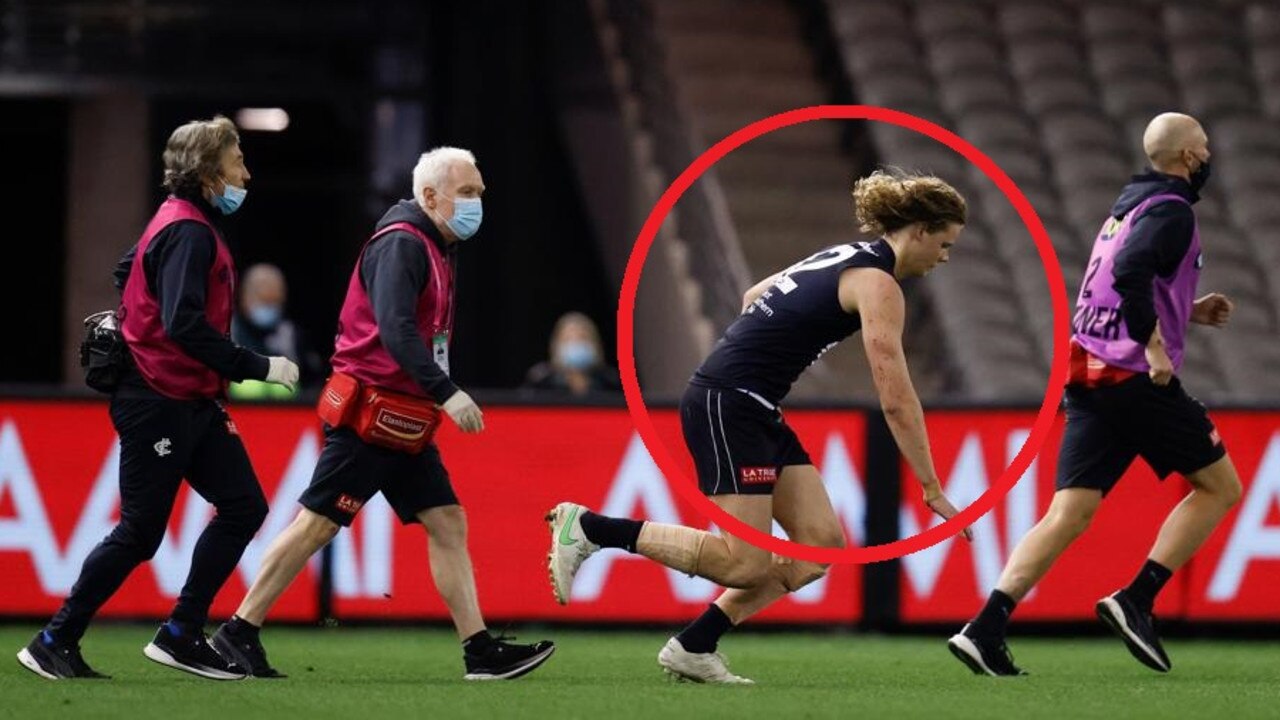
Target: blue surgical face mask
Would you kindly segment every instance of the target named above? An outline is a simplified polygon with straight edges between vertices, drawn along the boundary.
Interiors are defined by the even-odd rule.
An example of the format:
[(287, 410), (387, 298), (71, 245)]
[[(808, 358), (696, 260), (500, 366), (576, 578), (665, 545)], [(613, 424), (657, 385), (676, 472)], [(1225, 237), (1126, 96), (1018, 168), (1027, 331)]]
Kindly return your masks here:
[(259, 304), (248, 309), (247, 318), (254, 326), (264, 330), (269, 330), (275, 328), (281, 321), (283, 314), (282, 307), (277, 304)]
[(595, 346), (590, 342), (582, 340), (569, 340), (560, 345), (557, 352), (559, 362), (565, 367), (574, 370), (585, 370), (594, 366), (597, 361), (597, 352)]
[(213, 204), (225, 215), (229, 215), (237, 211), (244, 201), (247, 194), (247, 189), (238, 187), (224, 181), (224, 189), (221, 195), (214, 194), (212, 200)]
[(454, 198), (454, 215), (445, 223), (448, 227), (459, 240), (465, 240), (471, 238), (478, 231), (483, 219), (483, 210), (481, 198)]

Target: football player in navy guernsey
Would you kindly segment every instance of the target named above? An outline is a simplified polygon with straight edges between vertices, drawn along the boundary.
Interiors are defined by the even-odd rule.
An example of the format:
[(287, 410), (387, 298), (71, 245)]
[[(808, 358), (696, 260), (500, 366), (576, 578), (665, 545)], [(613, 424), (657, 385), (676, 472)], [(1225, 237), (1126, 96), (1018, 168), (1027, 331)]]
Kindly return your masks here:
[[(924, 503), (944, 519), (958, 512), (943, 494), (930, 452), (922, 408), (909, 375), (902, 340), (905, 310), (900, 280), (924, 275), (945, 262), (966, 221), (966, 200), (939, 178), (896, 171), (878, 171), (856, 182), (852, 192), (859, 229), (880, 239), (831, 246), (757, 283), (744, 294), (742, 312), (692, 377), (679, 405), (684, 438), (694, 461), (701, 491), (725, 511), (762, 532), (769, 532), (775, 519), (793, 541), (820, 547), (844, 547), (845, 536), (818, 472), (778, 407), (800, 374), (831, 347), (860, 330), (883, 410), (900, 450), (922, 482)], [(549, 572), (557, 602), (568, 603), (575, 574), (585, 560), (602, 547), (623, 548), (690, 575), (704, 577), (727, 589), (703, 614), (665, 645), (657, 658), (664, 671), (680, 678), (707, 683), (748, 684), (752, 681), (731, 673), (717, 647), (720, 636), (778, 599), (823, 577), (829, 566), (777, 556), (729, 534), (718, 535), (688, 527), (599, 515), (580, 505), (564, 501), (546, 516), (551, 530)]]

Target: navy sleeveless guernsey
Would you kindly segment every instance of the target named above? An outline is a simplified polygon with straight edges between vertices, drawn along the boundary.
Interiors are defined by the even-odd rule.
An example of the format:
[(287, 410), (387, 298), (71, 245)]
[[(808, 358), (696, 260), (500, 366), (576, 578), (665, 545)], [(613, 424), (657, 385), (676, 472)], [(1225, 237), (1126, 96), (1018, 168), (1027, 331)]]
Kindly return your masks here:
[(856, 242), (829, 247), (784, 270), (772, 286), (734, 321), (690, 380), (691, 384), (704, 387), (739, 389), (775, 405), (781, 402), (801, 373), (832, 347), (861, 329), (861, 315), (847, 313), (839, 303), (838, 291), (840, 275), (849, 268), (876, 268), (893, 276), (896, 257), (891, 246), (883, 239), (873, 242)]

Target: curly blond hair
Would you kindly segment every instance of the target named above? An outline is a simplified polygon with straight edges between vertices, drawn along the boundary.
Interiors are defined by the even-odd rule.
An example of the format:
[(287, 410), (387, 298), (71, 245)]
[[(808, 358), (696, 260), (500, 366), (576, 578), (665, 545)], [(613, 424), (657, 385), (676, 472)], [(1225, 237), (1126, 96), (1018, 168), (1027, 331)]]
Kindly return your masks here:
[(199, 192), (204, 181), (219, 176), (222, 152), (240, 141), (236, 126), (229, 118), (219, 115), (209, 120), (197, 120), (189, 122), (175, 129), (168, 139), (163, 155), (164, 173), (162, 184), (165, 189), (172, 193), (194, 194)]
[(895, 168), (874, 171), (871, 175), (857, 180), (852, 191), (855, 208), (855, 216), (861, 231), (873, 235), (883, 235), (918, 222), (923, 223), (928, 232), (942, 231), (949, 223), (965, 224), (967, 215), (967, 202), (952, 186), (935, 176), (911, 173)]

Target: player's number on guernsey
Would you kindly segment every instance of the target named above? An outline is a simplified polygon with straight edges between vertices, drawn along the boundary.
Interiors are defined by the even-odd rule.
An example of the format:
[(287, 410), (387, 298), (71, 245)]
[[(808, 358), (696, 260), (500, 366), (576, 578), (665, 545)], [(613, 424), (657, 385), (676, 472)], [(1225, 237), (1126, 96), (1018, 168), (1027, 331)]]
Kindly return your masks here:
[(822, 269), (842, 262), (860, 252), (871, 252), (869, 243), (862, 242), (854, 244), (846, 244), (834, 246), (821, 251), (785, 269), (774, 284), (783, 294), (788, 294), (798, 286), (792, 276), (802, 272)]

